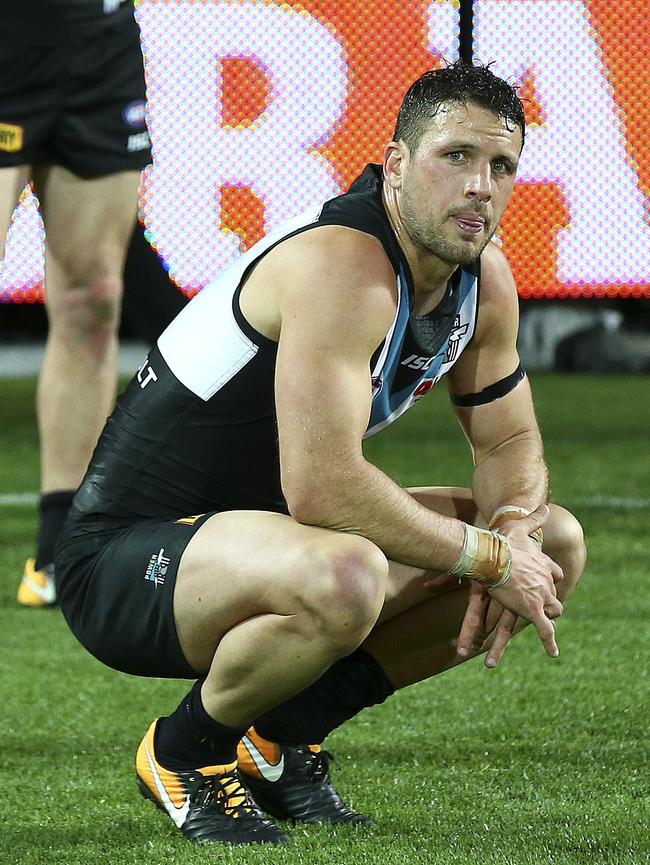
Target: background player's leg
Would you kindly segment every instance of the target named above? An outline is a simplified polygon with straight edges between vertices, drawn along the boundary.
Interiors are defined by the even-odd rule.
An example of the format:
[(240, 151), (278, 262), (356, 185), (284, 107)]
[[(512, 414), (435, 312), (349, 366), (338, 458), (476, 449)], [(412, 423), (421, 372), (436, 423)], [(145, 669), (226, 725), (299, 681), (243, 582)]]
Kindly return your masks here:
[(47, 606), (56, 601), (53, 561), (56, 543), (65, 522), (72, 497), (83, 476), (99, 434), (114, 401), (117, 375), (117, 337), (122, 289), (123, 264), (136, 216), (139, 171), (130, 171), (85, 181), (58, 165), (36, 172), (36, 189), (41, 201), (47, 236), (45, 289), (49, 328), (46, 349), (37, 390), (37, 412), (41, 450), (41, 492), (36, 558), (27, 560), (18, 591), (18, 603), (29, 606)]
[[(18, 202), (20, 195), (28, 180), (31, 172), (30, 166), (25, 165), (14, 167), (6, 167), (0, 168), (0, 285), (4, 280), (4, 262), (7, 236), (12, 216)], [(55, 600), (55, 592), (50, 568), (49, 572), (35, 570), (35, 560), (31, 558), (26, 561), (24, 574), (19, 584), (17, 598), (18, 602), (27, 606), (42, 606), (50, 604)]]
[(37, 409), (41, 446), (41, 492), (76, 489), (86, 469), (94, 446), (115, 398), (117, 371), (117, 333), (121, 306), (123, 264), (136, 219), (139, 171), (130, 171), (93, 179), (81, 179), (60, 166), (53, 166), (46, 174), (41, 193), (47, 237), (46, 262), (46, 301), (49, 329), (45, 355), (38, 386)]
[(0, 168), (0, 275), (2, 271), (2, 261), (4, 260), (6, 239), (13, 212), (17, 204), (21, 192), (27, 182), (29, 174), (29, 166), (8, 167)]

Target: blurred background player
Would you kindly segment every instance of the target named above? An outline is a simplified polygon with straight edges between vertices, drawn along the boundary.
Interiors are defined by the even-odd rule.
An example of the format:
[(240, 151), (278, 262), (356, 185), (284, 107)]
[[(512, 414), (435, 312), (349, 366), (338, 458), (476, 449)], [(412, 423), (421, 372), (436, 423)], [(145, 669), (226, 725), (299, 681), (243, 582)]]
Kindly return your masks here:
[(42, 607), (56, 602), (53, 574), (54, 550), (74, 492), (83, 476), (99, 433), (114, 403), (117, 375), (117, 340), (123, 284), (123, 264), (136, 219), (140, 169), (150, 161), (150, 144), (145, 122), (145, 87), (139, 33), (131, 0), (25, 0), (20, 4), (4, 4), (1, 38), (4, 73), (0, 78), (0, 259), (4, 259), (4, 244), (13, 211), (24, 185), (30, 180), (39, 199), (46, 230), (45, 285), (49, 332), (36, 396), (41, 455), (41, 481), (40, 518), (35, 558), (27, 561), (18, 592), (19, 604)]

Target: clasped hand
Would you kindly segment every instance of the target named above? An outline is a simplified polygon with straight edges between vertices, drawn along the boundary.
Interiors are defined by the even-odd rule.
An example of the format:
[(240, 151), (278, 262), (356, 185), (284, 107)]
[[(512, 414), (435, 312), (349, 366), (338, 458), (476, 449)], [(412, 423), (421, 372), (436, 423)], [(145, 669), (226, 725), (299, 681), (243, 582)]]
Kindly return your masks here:
[(512, 553), (512, 576), (501, 588), (489, 590), (472, 580), (469, 600), (457, 644), (457, 652), (460, 657), (467, 657), (476, 651), (487, 650), (485, 665), (491, 669), (499, 663), (515, 630), (518, 618), (533, 624), (546, 651), (552, 657), (558, 657), (559, 651), (555, 636), (554, 620), (563, 614), (563, 606), (557, 596), (556, 584), (564, 578), (561, 567), (538, 548), (529, 535), (546, 522), (549, 514), (548, 506), (542, 505), (527, 517), (504, 523), (499, 530), (510, 542)]

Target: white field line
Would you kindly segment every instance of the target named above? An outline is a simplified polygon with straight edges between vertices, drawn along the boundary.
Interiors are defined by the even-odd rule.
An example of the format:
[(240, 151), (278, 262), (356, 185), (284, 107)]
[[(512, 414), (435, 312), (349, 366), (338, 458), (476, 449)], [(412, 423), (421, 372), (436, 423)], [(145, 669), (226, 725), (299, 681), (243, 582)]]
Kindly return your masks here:
[(26, 492), (22, 493), (16, 493), (0, 494), (0, 506), (10, 507), (21, 506), (27, 506), (31, 507), (37, 504), (39, 497), (37, 493), (31, 492)]
[[(561, 503), (571, 508), (609, 508), (613, 510), (636, 510), (650, 508), (650, 498), (638, 497), (623, 497), (603, 495), (580, 497), (565, 500)], [(39, 495), (34, 492), (25, 492), (21, 493), (14, 493), (0, 494), (0, 507), (33, 507), (38, 503)]]

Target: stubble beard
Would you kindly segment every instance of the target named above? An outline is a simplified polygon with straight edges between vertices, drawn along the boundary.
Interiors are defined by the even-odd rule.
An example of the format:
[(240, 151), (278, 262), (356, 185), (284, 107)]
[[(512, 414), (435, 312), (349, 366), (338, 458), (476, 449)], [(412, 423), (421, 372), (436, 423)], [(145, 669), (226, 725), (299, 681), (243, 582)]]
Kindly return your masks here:
[(479, 248), (468, 242), (459, 241), (453, 241), (445, 236), (442, 229), (435, 226), (423, 226), (419, 219), (414, 214), (407, 201), (403, 201), (401, 217), (411, 240), (418, 247), (433, 254), (447, 264), (456, 266), (470, 265), (476, 262), (487, 245), (494, 232), (485, 232), (484, 239)]

